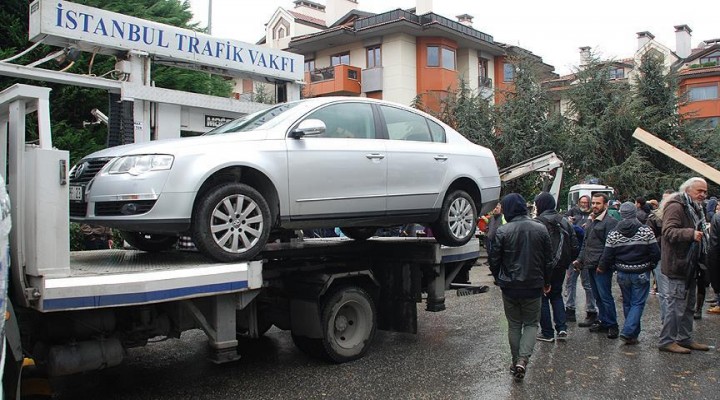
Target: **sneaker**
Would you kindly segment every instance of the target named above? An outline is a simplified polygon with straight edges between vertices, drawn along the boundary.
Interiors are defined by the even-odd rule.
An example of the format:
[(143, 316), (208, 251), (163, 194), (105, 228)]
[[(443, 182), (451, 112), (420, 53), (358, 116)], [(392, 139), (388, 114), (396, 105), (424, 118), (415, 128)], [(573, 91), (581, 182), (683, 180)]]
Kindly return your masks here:
[(714, 314), (720, 314), (720, 306), (716, 305), (712, 307), (710, 307), (707, 311), (707, 313)]
[(559, 341), (563, 341), (567, 340), (568, 336), (567, 332), (563, 330), (557, 334), (557, 340)]
[(551, 336), (545, 336), (541, 334), (536, 337), (536, 339), (539, 341), (547, 342), (551, 342), (551, 343), (555, 341), (555, 338)]
[(527, 362), (523, 360), (519, 360), (515, 367), (514, 378), (515, 378), (515, 382), (521, 382), (524, 378), (526, 371)]
[(676, 343), (671, 343), (671, 344), (659, 347), (659, 351), (663, 352), (667, 352), (679, 354), (691, 354), (691, 350), (683, 347), (679, 345)]
[(619, 330), (617, 326), (608, 327), (607, 338), (612, 339), (617, 339), (619, 335)]

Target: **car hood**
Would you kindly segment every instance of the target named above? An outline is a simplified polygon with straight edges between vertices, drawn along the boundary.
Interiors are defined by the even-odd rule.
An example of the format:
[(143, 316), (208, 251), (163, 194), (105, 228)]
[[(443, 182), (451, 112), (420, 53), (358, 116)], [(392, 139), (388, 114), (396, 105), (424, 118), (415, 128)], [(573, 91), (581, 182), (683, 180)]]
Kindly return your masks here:
[(220, 146), (224, 143), (232, 143), (240, 141), (258, 141), (267, 139), (267, 130), (257, 130), (253, 131), (203, 136), (159, 140), (141, 143), (137, 143), (112, 147), (98, 151), (84, 157), (84, 159), (93, 158), (103, 158), (145, 154), (168, 154), (175, 155), (190, 152), (197, 152), (199, 147), (210, 146), (216, 147)]

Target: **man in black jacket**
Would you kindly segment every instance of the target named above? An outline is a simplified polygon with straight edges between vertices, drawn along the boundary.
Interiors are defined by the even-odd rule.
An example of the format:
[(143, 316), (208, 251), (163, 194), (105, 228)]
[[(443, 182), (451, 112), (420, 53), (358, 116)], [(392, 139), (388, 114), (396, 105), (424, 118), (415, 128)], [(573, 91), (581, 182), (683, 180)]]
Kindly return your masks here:
[(489, 259), (490, 269), (503, 294), (503, 303), (508, 325), (508, 335), (512, 356), (511, 370), (518, 382), (524, 378), (528, 361), (533, 351), (537, 333), (541, 307), (541, 297), (551, 289), (550, 284), (552, 262), (550, 237), (546, 228), (541, 224), (529, 218), (525, 200), (522, 196), (516, 193), (510, 193), (502, 199), (502, 209), (507, 223), (499, 227), (493, 242), (493, 251)]

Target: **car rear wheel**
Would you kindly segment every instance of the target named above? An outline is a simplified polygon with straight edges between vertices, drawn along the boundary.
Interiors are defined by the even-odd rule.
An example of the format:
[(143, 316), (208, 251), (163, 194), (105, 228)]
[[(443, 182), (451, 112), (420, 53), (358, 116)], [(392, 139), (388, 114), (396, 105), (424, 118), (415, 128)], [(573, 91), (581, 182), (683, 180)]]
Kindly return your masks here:
[(460, 246), (465, 244), (474, 236), (477, 220), (477, 212), (474, 201), (468, 193), (462, 190), (456, 190), (446, 196), (443, 202), (439, 219), (431, 225), (433, 233), (439, 243), (448, 246)]
[(178, 239), (177, 235), (167, 235), (146, 233), (140, 232), (120, 231), (122, 238), (133, 247), (139, 250), (149, 252), (158, 252), (167, 251), (173, 249), (177, 243)]
[(264, 247), (268, 240), (271, 228), (271, 216), (269, 207), (266, 201), (258, 191), (248, 185), (240, 183), (225, 183), (217, 186), (209, 190), (199, 199), (193, 215), (193, 239), (197, 248), (205, 255), (220, 262), (233, 262), (251, 259), (257, 255)]
[(362, 241), (366, 240), (375, 235), (378, 228), (374, 227), (343, 227), (345, 228), (340, 228), (343, 233), (348, 237), (357, 241)]

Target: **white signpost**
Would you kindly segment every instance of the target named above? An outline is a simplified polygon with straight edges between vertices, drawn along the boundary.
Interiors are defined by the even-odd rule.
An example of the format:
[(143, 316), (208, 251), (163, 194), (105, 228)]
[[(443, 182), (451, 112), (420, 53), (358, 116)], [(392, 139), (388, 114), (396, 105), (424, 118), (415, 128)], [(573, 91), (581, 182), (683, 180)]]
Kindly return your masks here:
[(43, 39), (44, 43), (63, 47), (75, 44), (82, 51), (109, 53), (125, 52), (131, 50), (146, 52), (156, 59), (184, 63), (188, 66), (205, 66), (231, 76), (258, 75), (291, 82), (302, 81), (303, 77), (304, 59), (301, 55), (238, 41), (218, 38), (202, 33), (137, 18), (65, 1), (51, 0), (36, 0), (30, 5), (29, 38), (32, 42)]

